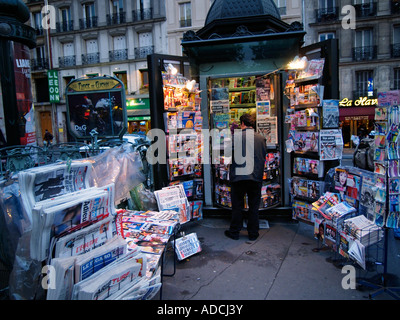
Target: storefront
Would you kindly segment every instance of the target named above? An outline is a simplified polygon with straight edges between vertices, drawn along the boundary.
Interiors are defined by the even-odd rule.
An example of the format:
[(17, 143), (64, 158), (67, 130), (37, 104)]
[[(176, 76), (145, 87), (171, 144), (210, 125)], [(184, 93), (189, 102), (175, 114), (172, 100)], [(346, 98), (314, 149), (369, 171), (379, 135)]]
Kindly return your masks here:
[(339, 101), (339, 105), (340, 115), (339, 119), (342, 130), (344, 143), (344, 148), (353, 148), (355, 147), (351, 139), (352, 136), (364, 136), (374, 130), (374, 119), (375, 109), (378, 100), (375, 98), (364, 97), (360, 97), (360, 98), (353, 100), (345, 98)]
[(127, 99), (126, 106), (127, 104), (127, 112), (128, 128), (127, 133), (131, 134), (132, 133), (141, 133), (146, 134), (151, 129), (150, 104), (149, 99), (146, 95), (146, 97), (140, 97), (133, 99)]

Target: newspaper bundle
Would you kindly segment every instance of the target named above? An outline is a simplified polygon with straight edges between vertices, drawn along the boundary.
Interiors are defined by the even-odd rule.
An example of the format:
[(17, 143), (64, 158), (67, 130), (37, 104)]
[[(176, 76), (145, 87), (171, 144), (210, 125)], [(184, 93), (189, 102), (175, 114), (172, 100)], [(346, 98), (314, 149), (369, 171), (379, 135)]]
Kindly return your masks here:
[(115, 236), (104, 245), (81, 255), (61, 258), (55, 258), (51, 260), (51, 265), (54, 269), (56, 278), (54, 284), (50, 283), (50, 284), (47, 294), (47, 300), (70, 300), (72, 297), (72, 291), (75, 284), (90, 277), (109, 264), (124, 257), (127, 252), (125, 240), (119, 236)]
[(126, 290), (137, 284), (145, 275), (146, 263), (146, 257), (138, 251), (132, 251), (123, 258), (108, 265), (92, 276), (74, 285), (72, 296), (72, 300), (112, 300), (114, 299)]
[(52, 238), (58, 236), (62, 233), (82, 224), (90, 221), (101, 220), (114, 214), (113, 197), (113, 185), (105, 188), (90, 188), (44, 201), (37, 202), (32, 209), (32, 226), (31, 249), (31, 258), (40, 261), (45, 260), (50, 254), (49, 249)]
[(344, 230), (354, 237), (359, 240), (362, 245), (366, 247), (376, 243), (382, 239), (384, 234), (382, 229), (373, 222), (368, 219), (363, 215), (361, 215), (348, 219), (344, 220)]

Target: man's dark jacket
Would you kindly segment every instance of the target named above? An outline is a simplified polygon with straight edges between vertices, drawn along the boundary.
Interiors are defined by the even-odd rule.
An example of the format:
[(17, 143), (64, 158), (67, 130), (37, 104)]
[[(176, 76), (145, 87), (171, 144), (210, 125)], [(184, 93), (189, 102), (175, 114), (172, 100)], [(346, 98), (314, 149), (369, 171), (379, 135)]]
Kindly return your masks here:
[[(266, 141), (264, 137), (251, 128), (246, 128), (240, 133), (236, 131), (233, 138), (232, 162), (230, 166), (230, 182), (236, 182), (246, 180), (250, 180), (262, 182), (266, 155), (267, 150), (266, 145)], [(240, 135), (242, 138), (241, 144), (242, 148), (242, 158), (235, 159), (235, 147), (240, 146)], [(253, 169), (250, 172), (246, 169), (244, 174), (237, 171), (241, 169), (243, 170), (247, 165), (249, 169)], [(253, 149), (254, 152), (246, 157), (246, 146), (250, 153)], [(243, 164), (243, 158), (246, 159)], [(252, 135), (249, 131), (252, 131)]]

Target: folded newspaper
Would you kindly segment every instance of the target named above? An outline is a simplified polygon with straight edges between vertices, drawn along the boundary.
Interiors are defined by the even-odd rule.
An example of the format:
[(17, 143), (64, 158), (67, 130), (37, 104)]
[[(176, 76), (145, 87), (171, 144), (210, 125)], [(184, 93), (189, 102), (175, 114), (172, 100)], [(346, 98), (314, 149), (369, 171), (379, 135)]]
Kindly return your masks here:
[(20, 185), (22, 201), (27, 212), (31, 212), (36, 202), (48, 199), (70, 193), (88, 188), (91, 186), (90, 175), (92, 167), (90, 162), (80, 161), (82, 162), (73, 162), (69, 165), (62, 163), (57, 163), (33, 168), (18, 172), (18, 180)]
[(183, 185), (179, 184), (180, 185), (175, 185), (163, 188), (161, 190), (153, 191), (156, 198), (159, 210), (161, 211), (166, 210), (176, 210), (179, 214), (179, 223), (184, 224), (190, 220), (190, 205), (187, 198)]

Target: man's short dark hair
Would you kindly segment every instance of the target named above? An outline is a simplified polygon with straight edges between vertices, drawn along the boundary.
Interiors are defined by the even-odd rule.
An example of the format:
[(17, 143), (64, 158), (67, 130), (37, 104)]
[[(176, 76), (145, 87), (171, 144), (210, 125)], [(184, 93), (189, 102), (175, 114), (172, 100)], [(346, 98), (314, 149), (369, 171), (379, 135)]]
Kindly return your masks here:
[(242, 123), (243, 122), (245, 126), (250, 127), (255, 127), (255, 120), (253, 116), (249, 113), (244, 113), (240, 118), (240, 123)]

